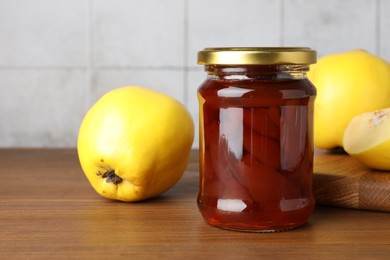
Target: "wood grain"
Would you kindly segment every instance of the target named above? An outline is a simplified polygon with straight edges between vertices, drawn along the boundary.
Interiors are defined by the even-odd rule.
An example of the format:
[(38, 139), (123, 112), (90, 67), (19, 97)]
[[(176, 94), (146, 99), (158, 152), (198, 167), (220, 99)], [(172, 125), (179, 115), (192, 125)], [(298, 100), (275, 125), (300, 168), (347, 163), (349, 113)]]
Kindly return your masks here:
[(159, 198), (137, 203), (125, 203), (106, 200), (95, 193), (80, 169), (75, 150), (51, 149), (2, 149), (0, 155), (0, 259), (112, 259), (136, 257), (142, 259), (315, 259), (387, 259), (390, 254), (390, 215), (382, 212), (344, 209), (317, 206), (307, 225), (287, 232), (262, 234), (234, 232), (215, 228), (206, 224), (199, 213), (196, 204), (196, 198), (198, 190), (198, 165), (196, 152), (193, 153), (192, 159), (184, 176), (173, 188)]
[(377, 171), (367, 168), (351, 157), (345, 154), (322, 151), (316, 151), (314, 163), (314, 181), (313, 188), (317, 205), (326, 205), (358, 209), (373, 210), (390, 212), (390, 172), (382, 171)]

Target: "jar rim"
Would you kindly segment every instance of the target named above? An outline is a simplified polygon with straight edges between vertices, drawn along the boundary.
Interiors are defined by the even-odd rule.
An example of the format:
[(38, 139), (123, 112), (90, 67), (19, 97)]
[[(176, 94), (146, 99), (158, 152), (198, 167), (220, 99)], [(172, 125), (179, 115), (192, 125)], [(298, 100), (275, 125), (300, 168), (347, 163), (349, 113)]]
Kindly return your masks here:
[(316, 51), (307, 47), (218, 47), (214, 48), (206, 48), (198, 52), (198, 58), (197, 63), (201, 65), (263, 65), (294, 64), (307, 65), (316, 63), (317, 57)]

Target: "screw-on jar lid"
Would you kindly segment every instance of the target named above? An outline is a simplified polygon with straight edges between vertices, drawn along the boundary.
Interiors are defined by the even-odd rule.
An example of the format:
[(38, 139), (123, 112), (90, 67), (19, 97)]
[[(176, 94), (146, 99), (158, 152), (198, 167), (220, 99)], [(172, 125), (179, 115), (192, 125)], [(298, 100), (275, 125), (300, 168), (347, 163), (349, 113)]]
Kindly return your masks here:
[(316, 51), (306, 47), (232, 47), (227, 48), (206, 48), (198, 53), (198, 64), (207, 65), (262, 65), (285, 64), (311, 64), (316, 63)]

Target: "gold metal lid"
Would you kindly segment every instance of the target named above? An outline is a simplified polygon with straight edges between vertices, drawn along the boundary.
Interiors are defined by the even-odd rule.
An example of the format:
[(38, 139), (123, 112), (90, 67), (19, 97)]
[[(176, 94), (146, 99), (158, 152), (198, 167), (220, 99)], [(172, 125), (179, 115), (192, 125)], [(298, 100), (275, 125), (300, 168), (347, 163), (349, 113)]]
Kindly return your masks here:
[(233, 47), (225, 48), (206, 48), (198, 52), (198, 64), (205, 65), (262, 65), (285, 64), (311, 64), (316, 63), (316, 51), (306, 47)]

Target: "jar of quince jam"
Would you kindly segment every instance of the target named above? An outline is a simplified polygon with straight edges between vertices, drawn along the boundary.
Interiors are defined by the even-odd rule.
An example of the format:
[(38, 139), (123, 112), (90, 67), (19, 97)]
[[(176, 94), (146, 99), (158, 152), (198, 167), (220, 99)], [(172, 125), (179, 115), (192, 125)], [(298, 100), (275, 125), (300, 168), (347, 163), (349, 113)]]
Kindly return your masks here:
[(197, 201), (199, 209), (207, 223), (221, 228), (254, 232), (268, 232), (288, 230), (305, 224), (314, 208), (314, 200), (312, 192), (313, 157), (313, 107), (316, 94), (316, 89), (306, 77), (309, 65), (316, 62), (316, 52), (309, 48), (284, 48), (206, 48), (198, 53), (198, 64), (204, 65), (208, 76), (198, 90), (200, 126), (200, 187)]

